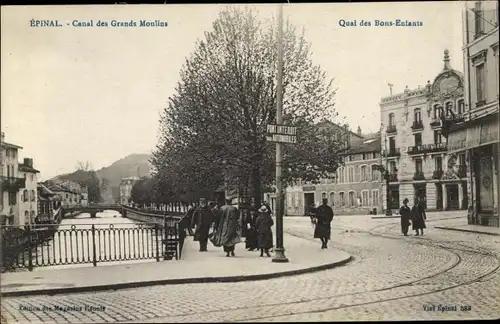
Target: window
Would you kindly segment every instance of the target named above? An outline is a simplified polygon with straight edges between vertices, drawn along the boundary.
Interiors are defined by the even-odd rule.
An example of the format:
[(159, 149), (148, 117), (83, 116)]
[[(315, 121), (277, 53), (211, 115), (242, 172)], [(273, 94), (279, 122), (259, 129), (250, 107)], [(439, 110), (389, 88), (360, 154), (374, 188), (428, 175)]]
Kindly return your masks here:
[(414, 134), (414, 140), (415, 146), (421, 146), (422, 144), (422, 135), (421, 133), (418, 133)]
[(24, 222), (25, 224), (29, 224), (30, 219), (29, 216), (29, 212), (26, 210), (24, 213)]
[(390, 137), (389, 140), (389, 151), (391, 152), (395, 152), (396, 148), (395, 137)]
[(377, 153), (375, 152), (373, 152), (372, 158), (375, 159), (377, 158)]
[(442, 135), (440, 130), (435, 130), (434, 133), (434, 144), (441, 144), (442, 142)]
[(422, 159), (416, 159), (415, 162), (415, 172), (418, 173), (422, 173), (423, 171)]
[(373, 203), (371, 203), (375, 206), (379, 205), (379, 192), (376, 188), (375, 190), (372, 190), (372, 197)]
[(330, 204), (333, 206), (335, 206), (335, 194), (334, 192), (330, 192)]
[(459, 163), (461, 166), (465, 166), (466, 164), (466, 158), (465, 154), (459, 154)]
[(367, 167), (365, 166), (361, 166), (361, 177), (360, 181), (367, 181), (366, 172)]
[(435, 159), (435, 171), (442, 171), (442, 157), (438, 156), (436, 156)]
[(434, 119), (440, 119), (442, 111), (442, 107), (441, 106), (437, 104), (438, 105), (434, 105)]
[(66, 199), (68, 199), (69, 195), (67, 193), (66, 195)]
[(389, 126), (394, 126), (395, 124), (395, 118), (394, 113), (390, 113), (389, 116)]
[(456, 112), (459, 114), (461, 114), (465, 112), (465, 106), (464, 101), (465, 100), (462, 99), (458, 100), (456, 107)]
[(389, 168), (390, 173), (393, 174), (397, 173), (396, 161), (390, 161)]
[(377, 166), (376, 165), (372, 165), (371, 167), (372, 171), (372, 180), (375, 181), (379, 181), (381, 177), (380, 176), (380, 171), (379, 171)]
[(31, 190), (31, 201), (35, 201), (36, 199), (36, 195), (34, 190)]
[(356, 205), (355, 193), (354, 191), (350, 191), (349, 194), (349, 206), (351, 207), (355, 207)]
[(422, 121), (422, 117), (421, 110), (420, 108), (416, 108), (414, 111), (414, 121), (417, 123), (421, 123)]
[(345, 196), (344, 192), (340, 192), (339, 194), (339, 198), (340, 204), (341, 206), (345, 206), (346, 205)]
[(34, 210), (33, 209), (30, 213), (30, 215), (31, 223), (35, 223), (36, 214)]
[(353, 183), (354, 181), (354, 172), (353, 167), (349, 167), (348, 170), (348, 183)]
[(322, 194), (322, 200), (325, 199), (327, 199), (327, 194), (328, 193), (324, 192)]
[(25, 189), (23, 192), (23, 202), (27, 202), (29, 199), (29, 195), (28, 190)]
[(18, 204), (17, 203), (17, 193), (15, 192), (9, 192), (9, 204), (10, 206)]
[(484, 63), (483, 63), (476, 66), (476, 88), (477, 102), (480, 103), (485, 100), (485, 84)]
[(369, 192), (366, 190), (365, 189), (362, 193), (362, 206), (369, 206)]
[(338, 173), (339, 183), (345, 183), (345, 172), (344, 174), (345, 170), (344, 167), (340, 167), (338, 170)]
[(450, 101), (449, 101), (445, 103), (445, 115), (448, 117), (450, 117), (453, 111), (453, 103)]
[(361, 168), (358, 166), (356, 166), (355, 169), (355, 182), (361, 182), (361, 176), (362, 176), (361, 172)]
[(35, 175), (33, 174), (31, 174), (31, 180), (32, 182), (35, 181)]
[(484, 12), (481, 7), (481, 3), (482, 2), (478, 1), (475, 3), (475, 7), (473, 11), (474, 13), (475, 37), (476, 38), (484, 34), (484, 20), (483, 16)]

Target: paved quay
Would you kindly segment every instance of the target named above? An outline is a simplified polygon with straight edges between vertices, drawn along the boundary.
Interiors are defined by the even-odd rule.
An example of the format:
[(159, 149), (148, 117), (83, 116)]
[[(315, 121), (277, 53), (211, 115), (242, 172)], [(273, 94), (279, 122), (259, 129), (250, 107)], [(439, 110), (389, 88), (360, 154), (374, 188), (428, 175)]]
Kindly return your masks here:
[(251, 280), (260, 280), (289, 275), (294, 275), (328, 269), (349, 262), (351, 257), (348, 253), (332, 248), (321, 251), (319, 242), (313, 242), (284, 233), (284, 238), (288, 251), (285, 252), (290, 261), (286, 263), (273, 263), (269, 257), (260, 257), (260, 252), (244, 250), (244, 242), (236, 245), (236, 256), (227, 258), (221, 248), (215, 248), (209, 244), (208, 252), (198, 252), (198, 243), (193, 241), (192, 236), (186, 239), (181, 260), (125, 264), (117, 265), (108, 265), (101, 263), (95, 267), (89, 266), (52, 269), (50, 267), (38, 268), (31, 272), (27, 271), (1, 274), (1, 296), (39, 295), (43, 294), (52, 295), (57, 294), (141, 287), (157, 285), (216, 282), (233, 282)]

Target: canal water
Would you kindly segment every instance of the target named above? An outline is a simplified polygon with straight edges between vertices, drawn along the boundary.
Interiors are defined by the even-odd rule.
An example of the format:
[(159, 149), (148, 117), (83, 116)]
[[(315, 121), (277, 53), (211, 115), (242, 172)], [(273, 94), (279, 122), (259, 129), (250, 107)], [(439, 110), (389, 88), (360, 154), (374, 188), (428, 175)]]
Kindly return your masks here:
[[(163, 253), (162, 238), (161, 231), (156, 232), (155, 227), (122, 217), (119, 212), (108, 210), (101, 213), (97, 213), (96, 218), (90, 218), (90, 214), (84, 213), (72, 218), (63, 219), (53, 238), (40, 245), (32, 254), (33, 266), (33, 271), (51, 270), (72, 267), (92, 267), (94, 260), (94, 250), (97, 266), (114, 265), (118, 264), (144, 262), (156, 262), (156, 256)], [(94, 224), (94, 231), (91, 229)]]

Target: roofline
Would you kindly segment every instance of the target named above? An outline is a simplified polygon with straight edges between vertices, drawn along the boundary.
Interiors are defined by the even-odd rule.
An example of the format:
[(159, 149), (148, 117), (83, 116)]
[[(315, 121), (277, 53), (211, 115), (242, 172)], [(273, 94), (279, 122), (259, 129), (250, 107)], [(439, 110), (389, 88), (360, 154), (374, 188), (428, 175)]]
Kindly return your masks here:
[(18, 166), (18, 169), (25, 168), (30, 169), (28, 170), (21, 170), (19, 171), (34, 173), (39, 173), (41, 172), (37, 170), (32, 167), (28, 166), (24, 164), (20, 163)]
[(2, 142), (1, 145), (4, 146), (12, 148), (21, 149), (23, 149), (23, 147), (13, 144), (8, 143), (6, 142)]

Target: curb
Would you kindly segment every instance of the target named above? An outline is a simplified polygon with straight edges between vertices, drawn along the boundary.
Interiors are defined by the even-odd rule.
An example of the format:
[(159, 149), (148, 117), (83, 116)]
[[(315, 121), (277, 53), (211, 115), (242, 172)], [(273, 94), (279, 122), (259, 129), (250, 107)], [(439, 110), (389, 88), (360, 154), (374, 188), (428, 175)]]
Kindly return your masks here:
[(371, 217), (371, 219), (385, 219), (398, 218), (402, 217), (399, 215), (397, 216), (379, 216)]
[(205, 283), (229, 283), (249, 281), (259, 281), (288, 276), (292, 276), (326, 270), (341, 266), (353, 260), (353, 258), (350, 254), (349, 257), (337, 262), (326, 264), (319, 266), (301, 269), (282, 272), (242, 276), (212, 277), (185, 278), (175, 279), (168, 279), (152, 281), (131, 282), (107, 285), (77, 287), (59, 288), (52, 288), (29, 291), (21, 291), (1, 292), (0, 297), (16, 297), (25, 296), (46, 295), (51, 296), (61, 294), (66, 294), (90, 292), (125, 289), (144, 287), (159, 285), (171, 285)]
[(487, 232), (483, 232), (475, 230), (463, 229), (453, 228), (447, 227), (435, 226), (435, 228), (440, 229), (454, 231), (466, 232), (473, 233), (489, 235), (496, 236), (500, 236), (500, 234)]

